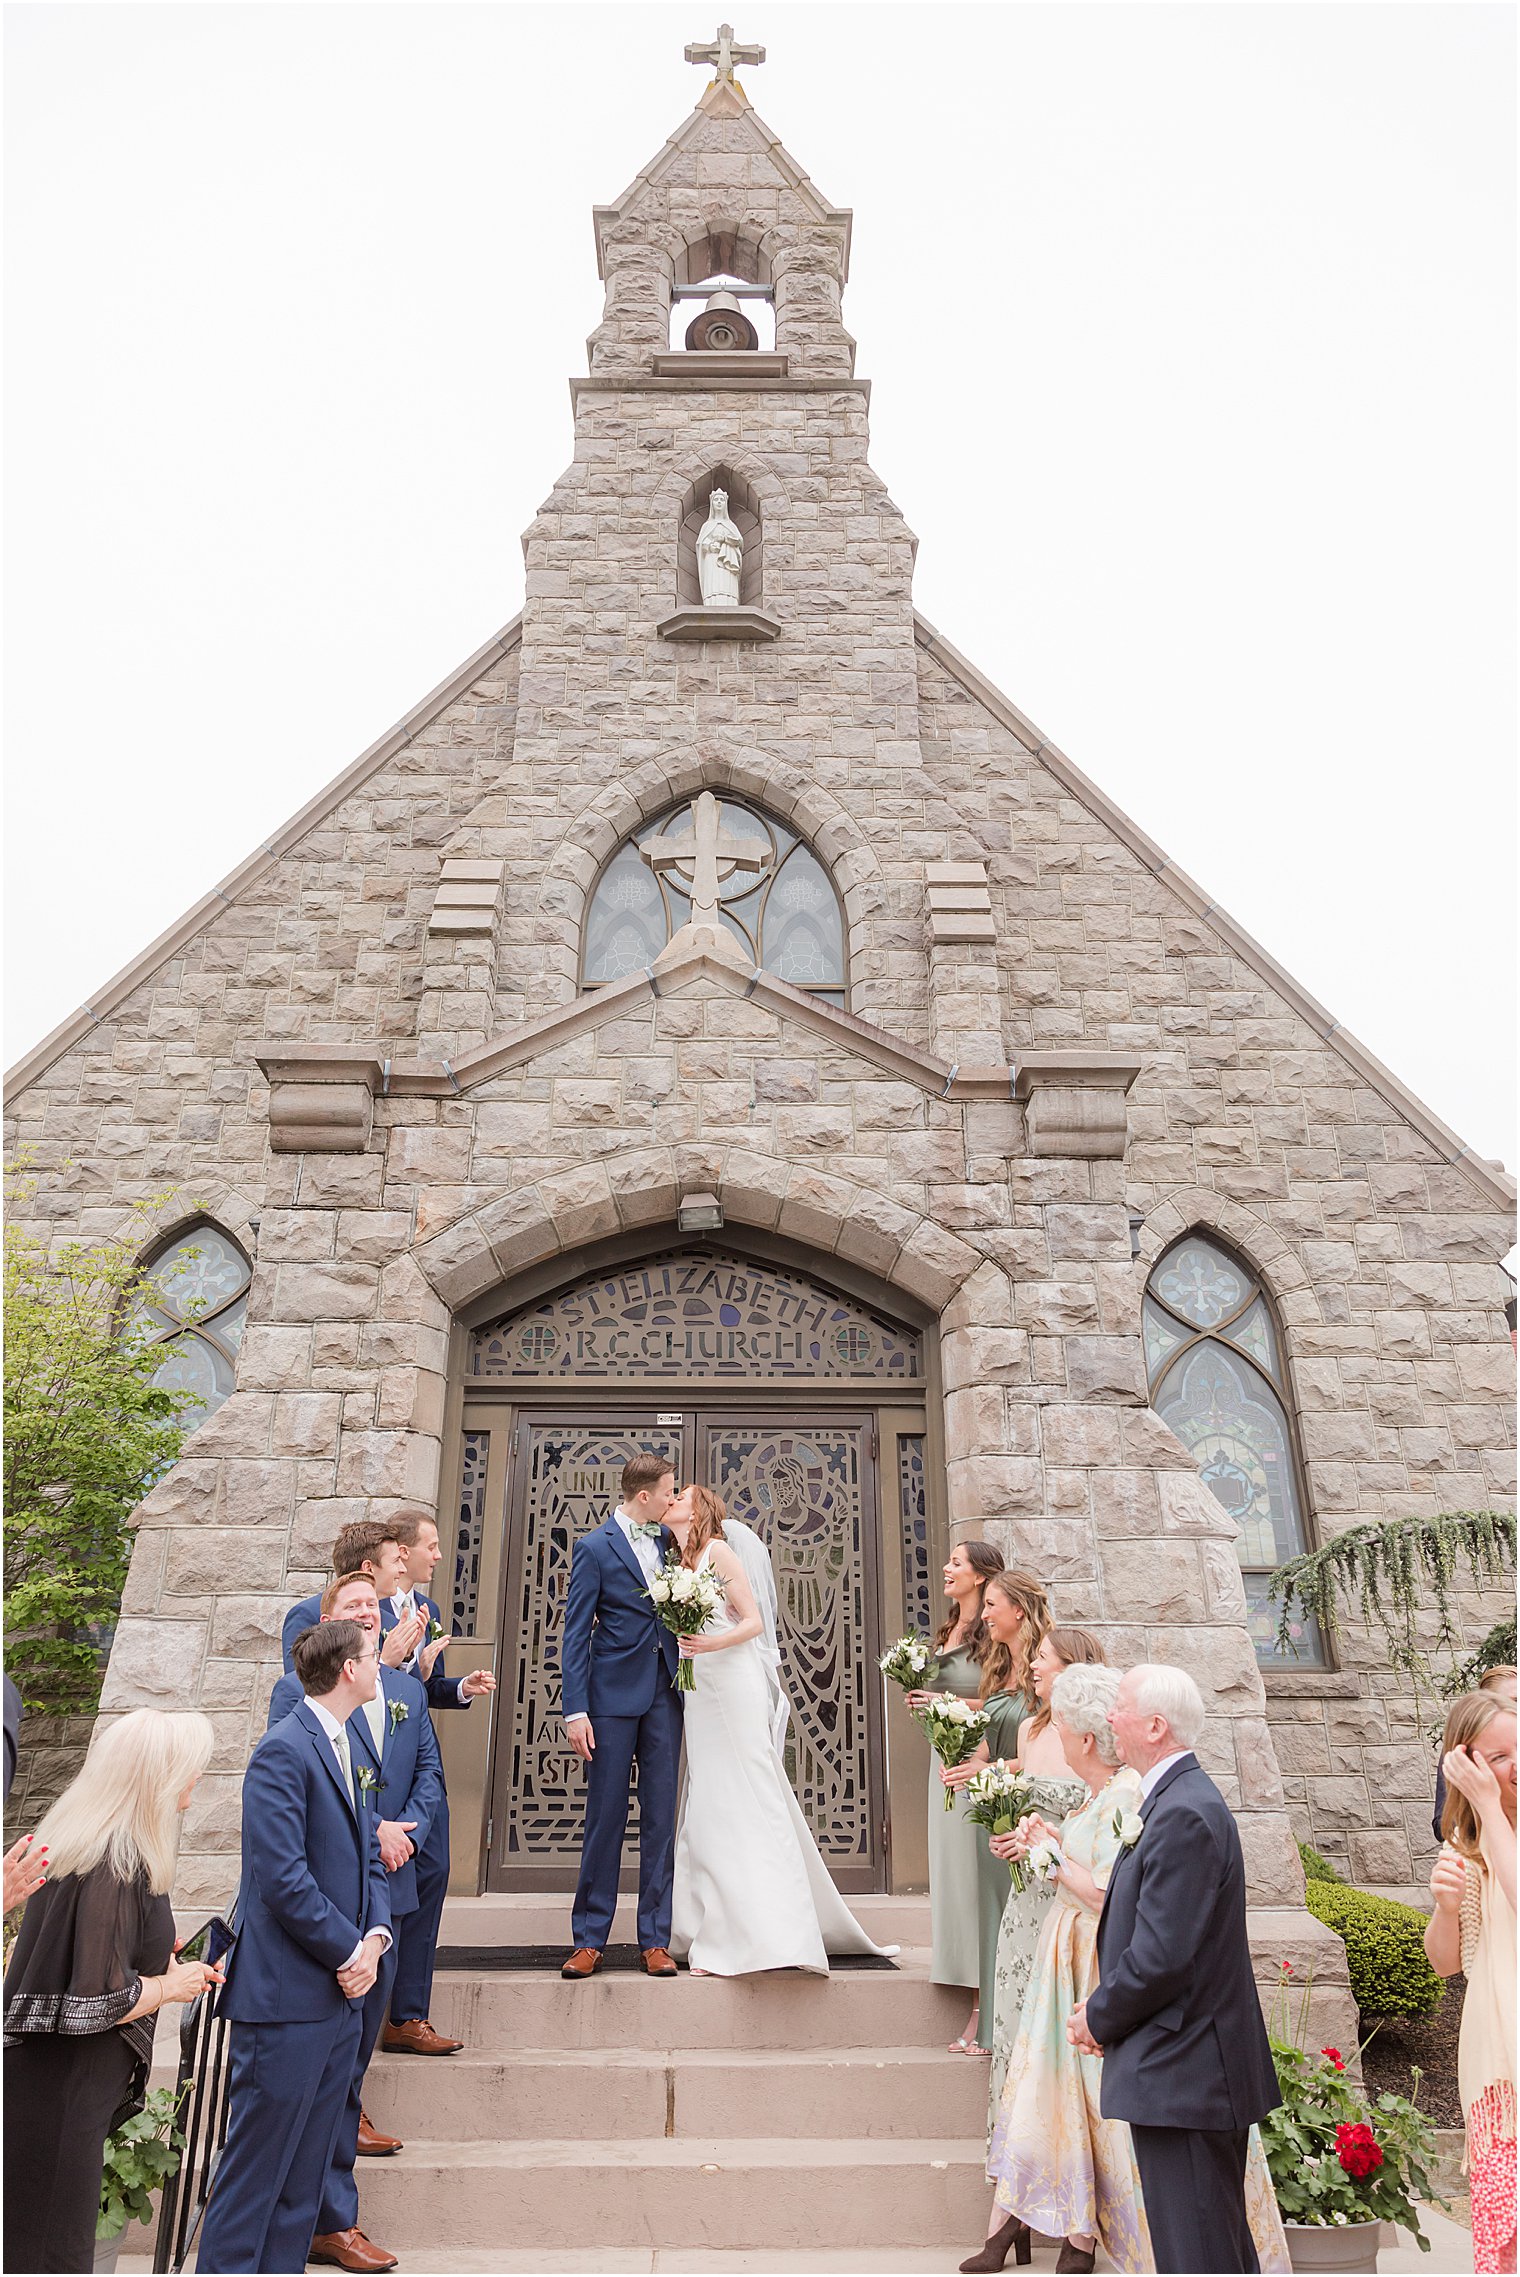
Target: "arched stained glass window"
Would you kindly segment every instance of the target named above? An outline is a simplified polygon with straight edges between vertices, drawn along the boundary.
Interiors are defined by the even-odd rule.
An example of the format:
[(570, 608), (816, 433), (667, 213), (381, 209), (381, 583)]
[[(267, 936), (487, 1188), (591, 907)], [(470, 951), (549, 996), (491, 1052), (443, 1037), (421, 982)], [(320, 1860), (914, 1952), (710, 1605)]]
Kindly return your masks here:
[[(739, 802), (722, 800), (719, 813), (724, 842), (747, 841), (758, 859), (754, 865), (731, 861), (720, 865), (719, 898), (723, 923), (759, 968), (841, 1007), (846, 1003), (843, 917), (831, 878), (807, 845), (782, 824)], [(652, 871), (641, 850), (651, 839), (693, 836), (694, 818), (690, 803), (672, 809), (642, 828), (619, 849), (603, 873), (591, 901), (585, 936), (582, 985), (590, 990), (646, 969), (690, 916), (689, 877), (679, 864)]]
[(152, 1380), (164, 1388), (192, 1393), (195, 1404), (182, 1411), (181, 1420), (187, 1431), (194, 1430), (229, 1396), (235, 1385), (236, 1362), (246, 1318), (251, 1265), (242, 1248), (220, 1229), (205, 1220), (177, 1235), (146, 1270), (147, 1291), (130, 1318), (129, 1331), (162, 1348), (163, 1358)]
[(1305, 1619), (1294, 1631), (1295, 1654), (1280, 1655), (1276, 1646), (1277, 1612), (1266, 1591), (1272, 1569), (1308, 1547), (1299, 1462), (1279, 1337), (1264, 1288), (1250, 1270), (1212, 1240), (1194, 1231), (1165, 1252), (1152, 1273), (1143, 1303), (1143, 1339), (1153, 1407), (1198, 1461), (1205, 1482), (1236, 1523), (1251, 1633), (1259, 1662), (1271, 1666), (1324, 1665), (1324, 1642), (1317, 1624)]

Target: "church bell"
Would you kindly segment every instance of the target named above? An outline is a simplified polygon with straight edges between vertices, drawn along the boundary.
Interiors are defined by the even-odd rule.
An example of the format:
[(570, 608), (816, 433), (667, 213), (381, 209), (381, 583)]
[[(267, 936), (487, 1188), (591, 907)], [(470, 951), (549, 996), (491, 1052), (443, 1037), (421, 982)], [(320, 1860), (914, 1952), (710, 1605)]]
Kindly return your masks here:
[(758, 334), (733, 295), (719, 290), (710, 296), (704, 308), (687, 329), (684, 344), (687, 350), (732, 351), (756, 350), (758, 346)]

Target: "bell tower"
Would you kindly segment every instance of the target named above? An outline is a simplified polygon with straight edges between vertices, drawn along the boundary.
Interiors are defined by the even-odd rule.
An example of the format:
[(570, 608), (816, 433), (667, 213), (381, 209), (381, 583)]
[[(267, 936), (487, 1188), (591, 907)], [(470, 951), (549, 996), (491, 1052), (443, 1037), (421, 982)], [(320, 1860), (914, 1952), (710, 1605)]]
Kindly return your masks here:
[[(902, 817), (934, 806), (922, 773), (911, 584), (915, 541), (868, 461), (868, 395), (842, 315), (852, 217), (824, 197), (753, 108), (736, 71), (764, 60), (723, 25), (714, 41), (687, 47), (687, 60), (714, 72), (686, 120), (613, 203), (593, 209), (604, 313), (588, 343), (588, 373), (571, 381), (576, 454), (529, 530), (516, 762), (533, 791), (534, 829), (553, 847), (608, 784), (652, 762), (694, 794), (742, 770), (753, 784), (784, 771), (799, 789), (826, 782), (836, 798), (897, 798)], [(587, 845), (586, 877), (557, 904), (549, 888), (510, 949), (527, 1002), (563, 1001), (577, 992), (581, 915), (609, 847)], [(920, 1028), (926, 1010), (885, 953), (861, 958), (851, 977), (855, 1009)], [(921, 937), (921, 878), (903, 879), (903, 924)]]

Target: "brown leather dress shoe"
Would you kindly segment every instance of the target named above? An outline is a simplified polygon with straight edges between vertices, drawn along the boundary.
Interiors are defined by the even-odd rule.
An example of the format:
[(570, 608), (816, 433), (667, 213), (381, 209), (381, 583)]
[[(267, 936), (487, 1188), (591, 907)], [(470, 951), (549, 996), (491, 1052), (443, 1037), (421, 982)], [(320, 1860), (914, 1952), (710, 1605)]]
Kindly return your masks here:
[(562, 1966), (560, 1974), (567, 1980), (589, 1979), (601, 1966), (603, 1957), (601, 1950), (589, 1948), (576, 1948)]
[(650, 1976), (671, 1977), (678, 1975), (677, 1965), (665, 1948), (651, 1948), (641, 1951), (640, 1964), (643, 1972)]
[(402, 2140), (381, 2132), (375, 2128), (368, 2118), (366, 2113), (361, 2109), (356, 2148), (358, 2156), (391, 2156), (405, 2147)]
[(369, 2240), (361, 2230), (355, 2227), (344, 2231), (319, 2235), (313, 2239), (308, 2255), (308, 2261), (334, 2265), (346, 2270), (358, 2272), (384, 2272), (398, 2267), (397, 2258)]
[(465, 2043), (439, 2034), (425, 2018), (387, 2024), (380, 2043), (386, 2052), (407, 2053), (426, 2056), (446, 2056), (460, 2051)]

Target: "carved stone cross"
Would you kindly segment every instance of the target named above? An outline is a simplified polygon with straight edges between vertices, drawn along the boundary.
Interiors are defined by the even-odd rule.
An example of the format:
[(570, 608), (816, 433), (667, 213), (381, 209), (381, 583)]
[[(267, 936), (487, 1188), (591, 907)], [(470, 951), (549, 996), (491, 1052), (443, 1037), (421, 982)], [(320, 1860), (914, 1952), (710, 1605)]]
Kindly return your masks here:
[(684, 50), (685, 60), (691, 64), (712, 64), (718, 81), (733, 82), (735, 64), (755, 65), (764, 64), (766, 53), (764, 46), (735, 44), (732, 24), (720, 24), (714, 42), (688, 44)]
[(691, 925), (717, 930), (720, 925), (719, 896), (723, 876), (738, 871), (759, 873), (768, 867), (772, 858), (769, 847), (762, 841), (743, 837), (723, 827), (718, 800), (706, 790), (694, 802), (691, 830), (679, 838), (663, 835), (643, 844), (639, 851), (656, 875), (672, 869), (684, 874), (677, 881), (691, 897)]

